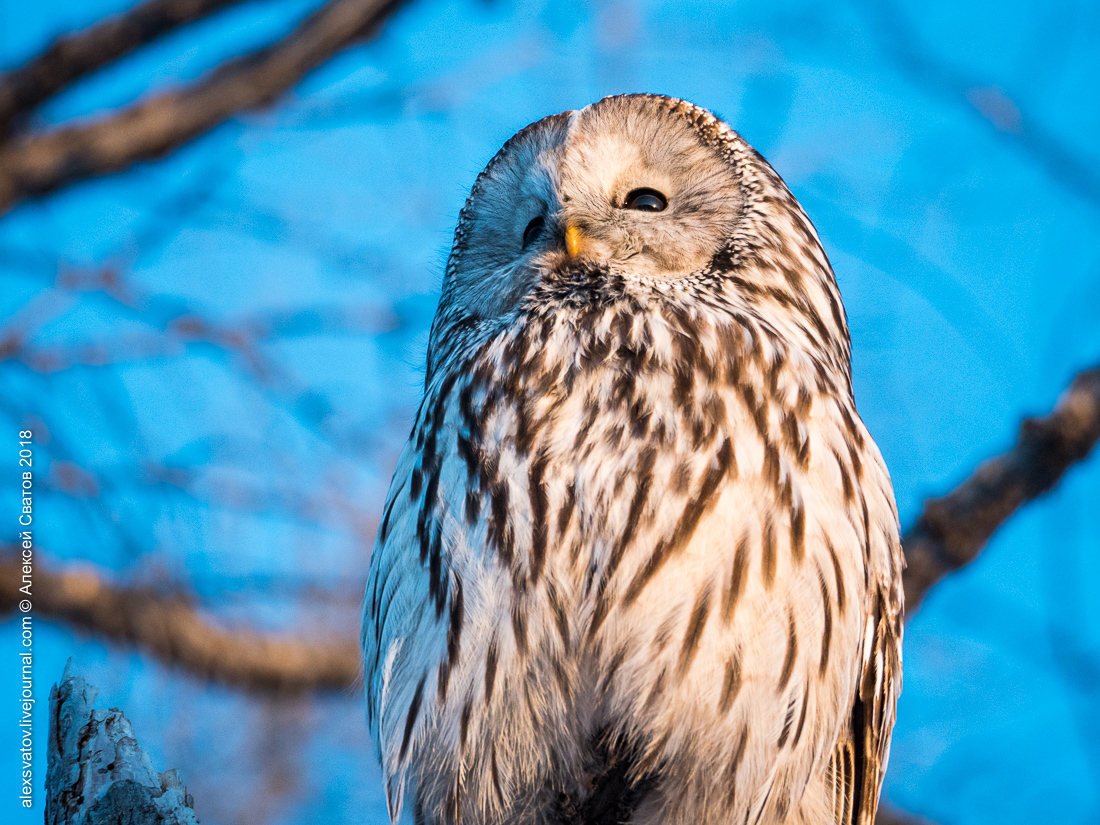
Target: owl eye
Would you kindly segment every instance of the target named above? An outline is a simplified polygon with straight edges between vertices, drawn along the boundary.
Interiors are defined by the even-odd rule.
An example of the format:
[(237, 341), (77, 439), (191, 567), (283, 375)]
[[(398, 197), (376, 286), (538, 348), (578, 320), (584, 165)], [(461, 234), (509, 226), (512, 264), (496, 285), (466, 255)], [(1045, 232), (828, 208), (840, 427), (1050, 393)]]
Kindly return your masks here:
[(648, 212), (660, 212), (667, 208), (668, 202), (666, 197), (661, 193), (655, 190), (647, 188), (640, 188), (631, 191), (626, 198), (624, 208)]
[(527, 249), (541, 234), (545, 224), (545, 219), (541, 216), (537, 216), (531, 220), (524, 231), (523, 236), (522, 245), (523, 249)]

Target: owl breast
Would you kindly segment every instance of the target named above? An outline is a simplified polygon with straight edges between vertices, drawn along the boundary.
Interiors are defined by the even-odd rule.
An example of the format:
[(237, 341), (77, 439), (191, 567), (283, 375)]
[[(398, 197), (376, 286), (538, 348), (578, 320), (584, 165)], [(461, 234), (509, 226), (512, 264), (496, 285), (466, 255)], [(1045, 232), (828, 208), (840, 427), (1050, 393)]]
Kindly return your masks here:
[(794, 349), (747, 304), (718, 290), (702, 300), (628, 290), (565, 306), (550, 284), (499, 328), (471, 329), (435, 369), (387, 503), (367, 592), (364, 638), (371, 726), (382, 757), (392, 815), (489, 822), (592, 821), (593, 806), (612, 805), (611, 815), (637, 822), (700, 822), (769, 813), (776, 820), (815, 801), (803, 792), (829, 760), (857, 688), (872, 605), (866, 583), (877, 565), (891, 566), (896, 530), (885, 470), (834, 372), (810, 354)]

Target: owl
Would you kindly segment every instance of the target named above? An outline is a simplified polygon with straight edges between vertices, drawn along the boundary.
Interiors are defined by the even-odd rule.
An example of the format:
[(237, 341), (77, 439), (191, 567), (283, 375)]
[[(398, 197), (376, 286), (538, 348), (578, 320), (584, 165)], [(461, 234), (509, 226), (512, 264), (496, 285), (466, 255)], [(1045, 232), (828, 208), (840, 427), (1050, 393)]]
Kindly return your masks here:
[(429, 343), (423, 398), (388, 493), (369, 571), (362, 628), (367, 713), (392, 822), (562, 825), (618, 823), (870, 825), (874, 819), (901, 683), (902, 566), (896, 510), (887, 468), (854, 407), (846, 317), (831, 268), (810, 220), (769, 164), (723, 121), (687, 102), (655, 95), (626, 95), (540, 120), (511, 137), (477, 179), (459, 220)]

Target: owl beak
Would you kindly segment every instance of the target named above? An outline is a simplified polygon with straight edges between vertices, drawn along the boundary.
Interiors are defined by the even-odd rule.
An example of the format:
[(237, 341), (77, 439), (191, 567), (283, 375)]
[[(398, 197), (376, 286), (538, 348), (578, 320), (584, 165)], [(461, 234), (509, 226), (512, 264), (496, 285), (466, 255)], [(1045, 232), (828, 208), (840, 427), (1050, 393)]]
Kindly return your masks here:
[(586, 245), (586, 239), (580, 228), (575, 224), (570, 223), (566, 225), (565, 236), (565, 244), (567, 253), (570, 258), (577, 259), (583, 252)]

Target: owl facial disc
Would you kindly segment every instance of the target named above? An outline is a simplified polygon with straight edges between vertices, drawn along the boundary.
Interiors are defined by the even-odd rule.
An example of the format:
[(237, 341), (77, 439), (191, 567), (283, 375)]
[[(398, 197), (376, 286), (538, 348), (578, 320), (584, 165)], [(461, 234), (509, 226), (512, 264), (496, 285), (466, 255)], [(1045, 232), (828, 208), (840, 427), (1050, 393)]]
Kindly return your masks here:
[(461, 219), (463, 232), (448, 266), (454, 292), (471, 317), (492, 318), (507, 312), (542, 280), (581, 267), (605, 271), (630, 279), (661, 281), (686, 277), (706, 268), (735, 230), (743, 202), (739, 171), (684, 113), (660, 99), (606, 98), (581, 110), (552, 116), (529, 126), (509, 141), (479, 179)]

